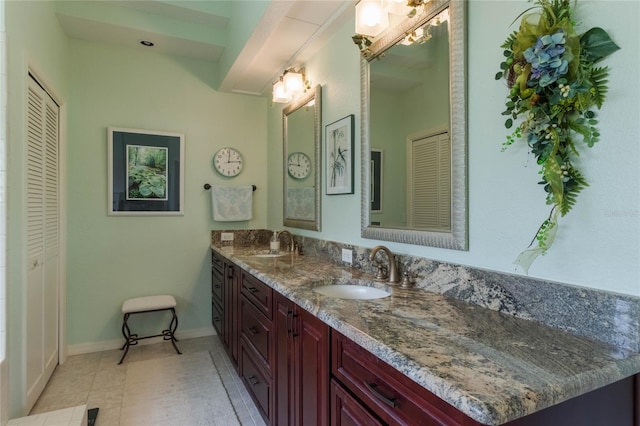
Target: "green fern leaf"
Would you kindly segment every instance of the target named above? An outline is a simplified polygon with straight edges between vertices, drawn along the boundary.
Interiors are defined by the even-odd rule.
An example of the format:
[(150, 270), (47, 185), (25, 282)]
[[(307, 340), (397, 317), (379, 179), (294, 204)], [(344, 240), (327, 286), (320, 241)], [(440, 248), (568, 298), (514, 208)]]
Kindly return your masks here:
[(596, 106), (600, 109), (605, 99), (605, 96), (608, 91), (607, 82), (608, 84), (607, 76), (608, 78), (608, 67), (601, 67), (597, 68), (593, 68), (591, 72), (589, 80), (593, 90), (594, 90), (593, 97), (594, 102)]
[(503, 44), (500, 47), (504, 49), (511, 49), (514, 42), (516, 41), (518, 33), (517, 31), (513, 31), (507, 38)]

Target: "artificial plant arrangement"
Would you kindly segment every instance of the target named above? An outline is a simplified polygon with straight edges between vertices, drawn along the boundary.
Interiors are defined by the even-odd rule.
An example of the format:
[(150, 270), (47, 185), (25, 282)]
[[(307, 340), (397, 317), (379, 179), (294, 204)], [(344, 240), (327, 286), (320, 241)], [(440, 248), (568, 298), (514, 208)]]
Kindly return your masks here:
[(519, 121), (512, 133), (506, 137), (502, 150), (521, 139), (526, 142), (540, 165), (541, 184), (547, 193), (546, 202), (552, 206), (548, 217), (539, 228), (528, 248), (519, 255), (514, 263), (527, 273), (530, 266), (539, 255), (544, 255), (553, 243), (558, 227), (558, 219), (568, 213), (575, 204), (579, 192), (589, 184), (574, 163), (580, 148), (593, 146), (600, 139), (593, 107), (601, 108), (607, 92), (608, 67), (596, 65), (619, 48), (602, 28), (594, 27), (579, 35), (576, 30), (570, 0), (536, 0), (535, 5), (516, 17), (521, 19), (520, 28), (508, 36), (503, 45), (505, 59), (500, 65), (501, 71), (496, 74), (496, 80), (505, 78), (510, 89), (506, 102), (506, 109), (502, 114), (507, 117), (505, 128), (512, 129), (515, 119)]

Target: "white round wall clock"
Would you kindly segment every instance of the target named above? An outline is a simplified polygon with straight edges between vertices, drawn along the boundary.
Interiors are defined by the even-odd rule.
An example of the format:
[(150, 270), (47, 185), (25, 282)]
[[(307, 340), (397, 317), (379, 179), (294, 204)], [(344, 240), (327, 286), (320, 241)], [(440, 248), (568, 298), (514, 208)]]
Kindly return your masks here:
[(293, 178), (298, 179), (302, 179), (307, 177), (310, 175), (312, 166), (310, 158), (305, 154), (301, 152), (295, 152), (289, 155), (287, 164), (288, 170), (289, 175)]
[(215, 170), (223, 176), (232, 177), (237, 175), (243, 170), (243, 160), (239, 151), (233, 148), (225, 147), (216, 152), (213, 159), (213, 163)]

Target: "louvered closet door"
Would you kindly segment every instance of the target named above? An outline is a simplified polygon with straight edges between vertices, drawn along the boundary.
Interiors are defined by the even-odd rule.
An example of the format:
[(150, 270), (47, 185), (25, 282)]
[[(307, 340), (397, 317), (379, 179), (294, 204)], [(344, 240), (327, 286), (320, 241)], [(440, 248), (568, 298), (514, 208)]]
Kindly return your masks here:
[(58, 362), (59, 258), (59, 211), (58, 134), (59, 108), (46, 92), (30, 77), (28, 91), (27, 134), (27, 305), (26, 313), (27, 333), (27, 363), (26, 367), (27, 391), (27, 405), (31, 408), (44, 388)]
[(408, 212), (409, 226), (434, 231), (451, 231), (451, 214), (450, 210), (451, 196), (451, 150), (448, 132), (437, 134), (410, 141), (410, 156), (408, 160), (408, 186), (409, 190), (408, 199)]

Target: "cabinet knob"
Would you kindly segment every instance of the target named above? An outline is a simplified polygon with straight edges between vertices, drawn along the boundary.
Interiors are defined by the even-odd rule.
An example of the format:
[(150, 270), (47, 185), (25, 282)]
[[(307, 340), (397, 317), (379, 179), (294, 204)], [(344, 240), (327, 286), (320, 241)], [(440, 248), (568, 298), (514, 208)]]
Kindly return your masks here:
[(247, 377), (247, 381), (253, 385), (254, 386), (258, 384), (259, 382), (255, 376), (253, 375)]
[(256, 335), (258, 333), (258, 329), (254, 326), (249, 326), (247, 330), (251, 335)]

